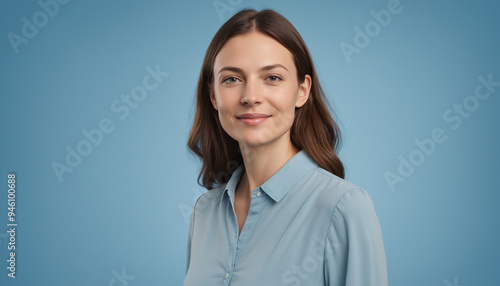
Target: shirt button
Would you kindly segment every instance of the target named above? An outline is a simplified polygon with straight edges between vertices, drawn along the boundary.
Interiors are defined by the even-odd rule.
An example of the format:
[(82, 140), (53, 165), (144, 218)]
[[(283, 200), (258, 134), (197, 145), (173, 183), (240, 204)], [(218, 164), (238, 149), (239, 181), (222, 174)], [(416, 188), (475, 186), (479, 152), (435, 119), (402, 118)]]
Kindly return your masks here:
[(226, 273), (225, 276), (226, 279), (229, 278), (229, 273)]
[(256, 194), (259, 198), (261, 196), (261, 192), (259, 192)]

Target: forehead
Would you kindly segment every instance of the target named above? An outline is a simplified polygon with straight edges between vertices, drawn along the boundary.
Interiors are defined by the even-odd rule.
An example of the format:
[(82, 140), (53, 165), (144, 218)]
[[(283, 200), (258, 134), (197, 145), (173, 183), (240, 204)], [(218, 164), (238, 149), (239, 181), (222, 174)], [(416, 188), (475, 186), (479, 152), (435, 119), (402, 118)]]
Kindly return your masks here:
[(221, 67), (232, 66), (250, 70), (254, 69), (258, 69), (264, 66), (275, 64), (280, 64), (284, 66), (290, 71), (295, 70), (295, 66), (293, 56), (290, 51), (273, 38), (260, 32), (253, 31), (248, 33), (236, 36), (228, 40), (219, 52), (215, 59), (214, 68), (216, 74)]

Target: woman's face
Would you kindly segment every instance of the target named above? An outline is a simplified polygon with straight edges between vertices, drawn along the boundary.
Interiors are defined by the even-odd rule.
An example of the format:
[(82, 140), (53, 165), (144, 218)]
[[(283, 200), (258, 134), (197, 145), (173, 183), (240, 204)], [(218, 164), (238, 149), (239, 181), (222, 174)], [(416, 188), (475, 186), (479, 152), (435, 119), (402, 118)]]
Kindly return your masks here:
[(277, 41), (262, 33), (254, 31), (231, 38), (226, 42), (216, 57), (214, 65), (214, 81), (211, 87), (210, 97), (214, 107), (218, 112), (221, 125), (228, 134), (242, 145), (255, 146), (266, 144), (279, 140), (284, 144), (289, 142), (290, 138), (289, 131), (294, 121), (295, 108), (303, 105), (308, 99), (311, 83), (310, 75), (306, 75), (304, 82), (300, 84), (297, 79), (297, 72), (292, 54)]

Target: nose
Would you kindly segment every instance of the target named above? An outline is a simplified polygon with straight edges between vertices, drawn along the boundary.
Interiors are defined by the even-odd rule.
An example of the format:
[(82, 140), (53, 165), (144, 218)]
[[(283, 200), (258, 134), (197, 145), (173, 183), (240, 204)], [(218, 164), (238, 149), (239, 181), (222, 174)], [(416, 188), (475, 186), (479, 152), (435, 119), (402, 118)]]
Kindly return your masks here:
[(263, 93), (262, 86), (258, 80), (250, 79), (248, 79), (242, 92), (241, 100), (241, 104), (246, 105), (253, 105), (261, 103), (263, 99)]

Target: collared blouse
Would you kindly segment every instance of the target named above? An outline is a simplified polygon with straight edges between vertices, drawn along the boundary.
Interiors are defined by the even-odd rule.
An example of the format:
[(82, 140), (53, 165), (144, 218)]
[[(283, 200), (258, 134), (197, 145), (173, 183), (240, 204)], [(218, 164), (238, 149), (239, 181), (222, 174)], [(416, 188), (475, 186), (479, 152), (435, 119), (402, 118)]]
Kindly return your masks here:
[(233, 173), (228, 182), (204, 193), (195, 203), (192, 210), (188, 237), (186, 269), (184, 286), (213, 286), (217, 285), (250, 286), (302, 285), (313, 286), (387, 286), (386, 260), (381, 229), (371, 198), (365, 190), (321, 168), (302, 149), (261, 186), (252, 190), (248, 214), (240, 234), (234, 207), (235, 190), (245, 166), (241, 163)]

